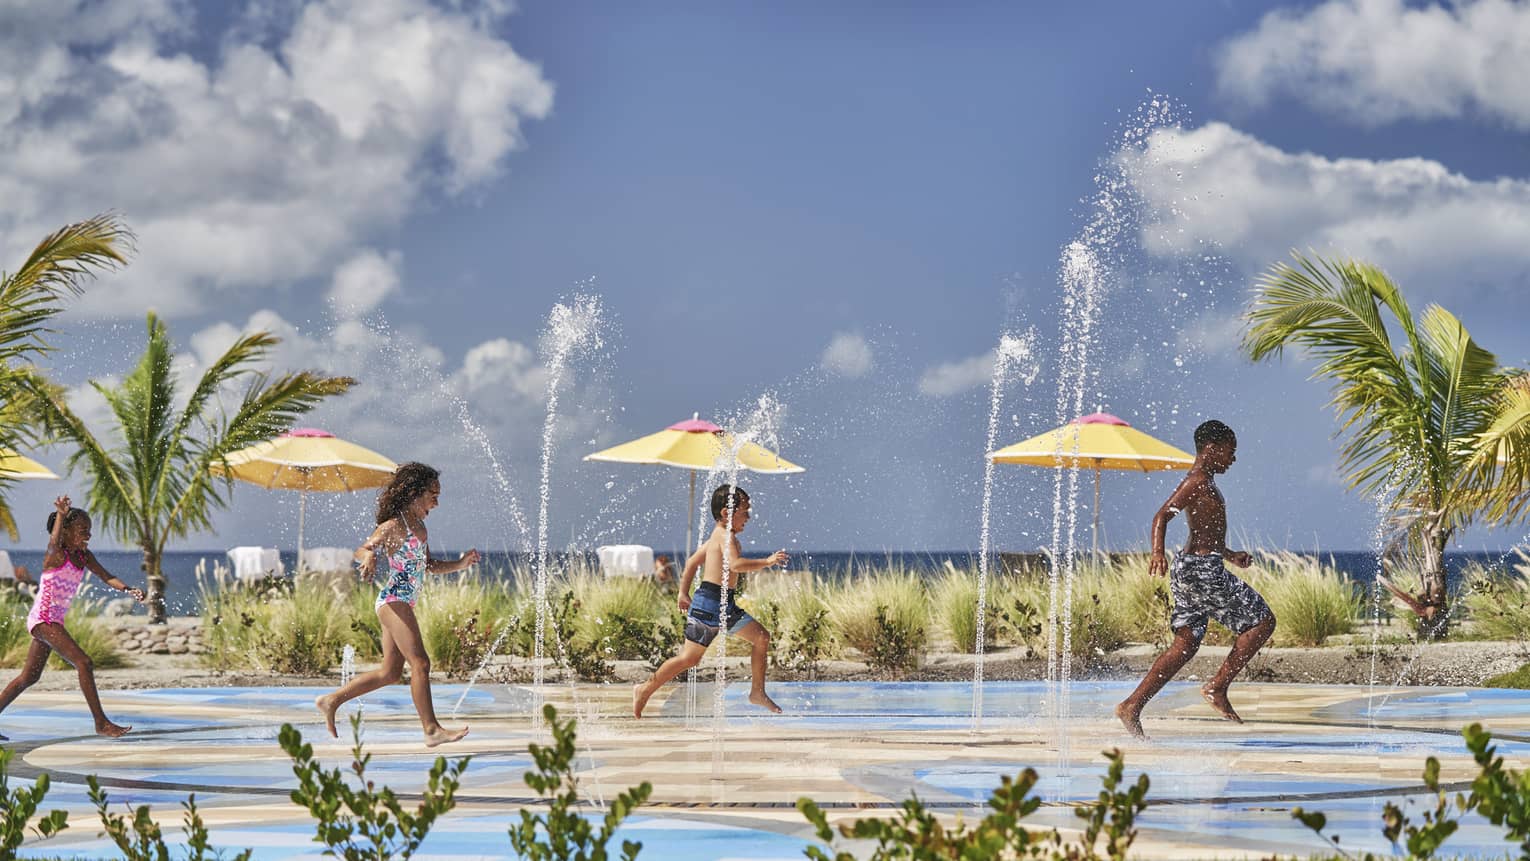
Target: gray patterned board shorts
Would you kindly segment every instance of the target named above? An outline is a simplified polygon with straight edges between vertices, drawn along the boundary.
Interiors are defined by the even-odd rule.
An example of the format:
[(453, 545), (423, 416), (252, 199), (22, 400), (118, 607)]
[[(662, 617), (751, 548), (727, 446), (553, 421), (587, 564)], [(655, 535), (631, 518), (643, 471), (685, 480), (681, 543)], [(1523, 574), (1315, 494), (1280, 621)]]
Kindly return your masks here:
[(1179, 554), (1175, 558), (1170, 574), (1170, 589), (1173, 605), (1169, 624), (1173, 631), (1188, 626), (1198, 641), (1205, 636), (1209, 619), (1213, 619), (1236, 634), (1240, 634), (1257, 625), (1272, 613), (1266, 601), (1252, 587), (1228, 571), (1220, 554), (1195, 555)]

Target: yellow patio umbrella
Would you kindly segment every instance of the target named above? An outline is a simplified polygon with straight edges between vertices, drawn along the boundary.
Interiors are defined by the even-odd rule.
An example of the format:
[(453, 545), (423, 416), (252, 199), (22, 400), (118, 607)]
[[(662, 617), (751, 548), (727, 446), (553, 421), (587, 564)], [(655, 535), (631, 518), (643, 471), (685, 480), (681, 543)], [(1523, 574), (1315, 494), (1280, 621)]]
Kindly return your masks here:
[[(344, 492), (385, 486), (390, 480), (398, 465), (382, 455), (318, 429), (300, 428), (230, 454), (226, 459), (228, 476), (270, 489), (298, 490), (301, 494), (298, 530), (298, 560), (302, 558), (304, 521), (306, 510), (306, 495), (308, 491)], [(222, 465), (214, 465), (213, 472), (224, 474)]]
[(990, 453), (989, 457), (996, 463), (1009, 463), (1061, 468), (1077, 465), (1094, 470), (1093, 548), (1098, 552), (1100, 473), (1102, 469), (1141, 471), (1145, 472), (1182, 469), (1194, 463), (1194, 456), (1133, 428), (1125, 421), (1115, 416), (1098, 412), (1077, 419), (1064, 426)]
[(735, 452), (738, 465), (744, 469), (761, 474), (786, 474), (804, 472), (803, 468), (788, 461), (763, 446), (747, 441), (741, 443), (730, 433), (710, 422), (699, 419), (699, 414), (694, 414), (692, 419), (679, 422), (661, 431), (585, 456), (585, 461), (667, 465), (690, 470), (690, 503), (687, 513), (686, 554), (692, 550), (691, 512), (695, 511), (695, 480), (697, 471), (711, 470), (725, 452)]
[(42, 464), (7, 448), (0, 447), (0, 476), (22, 479), (59, 479), (58, 475)]
[[(59, 479), (58, 475), (45, 466), (8, 448), (0, 447), (0, 477), (23, 479)], [(20, 539), (13, 515), (6, 503), (0, 502), (0, 527), (6, 531), (12, 541)]]

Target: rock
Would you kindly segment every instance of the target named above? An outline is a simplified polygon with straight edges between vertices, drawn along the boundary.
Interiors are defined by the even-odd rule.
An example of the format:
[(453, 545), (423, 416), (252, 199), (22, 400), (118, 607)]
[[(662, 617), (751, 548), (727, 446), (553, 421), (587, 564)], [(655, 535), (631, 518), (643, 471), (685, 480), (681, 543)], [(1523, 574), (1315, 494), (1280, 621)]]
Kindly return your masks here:
[(131, 615), (136, 603), (130, 598), (119, 598), (106, 602), (102, 608), (102, 614), (106, 616), (119, 618)]

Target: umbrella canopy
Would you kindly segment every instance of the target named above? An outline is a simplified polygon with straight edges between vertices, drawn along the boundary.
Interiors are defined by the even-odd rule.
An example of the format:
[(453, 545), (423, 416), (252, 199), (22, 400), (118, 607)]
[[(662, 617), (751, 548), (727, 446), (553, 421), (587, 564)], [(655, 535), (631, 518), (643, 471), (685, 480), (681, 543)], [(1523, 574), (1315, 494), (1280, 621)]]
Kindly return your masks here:
[(1094, 547), (1098, 550), (1099, 492), (1099, 472), (1104, 469), (1140, 471), (1145, 472), (1182, 469), (1194, 463), (1194, 456), (1133, 428), (1125, 421), (1115, 416), (1098, 412), (1077, 419), (1064, 426), (990, 453), (989, 457), (996, 463), (1010, 463), (1059, 468), (1076, 466), (1093, 469), (1095, 474)]
[[(40, 463), (24, 456), (8, 448), (0, 447), (0, 477), (19, 479), (59, 479), (58, 475)], [(0, 529), (4, 529), (11, 541), (16, 541), (19, 537), (13, 514), (6, 503), (0, 500)]]
[(385, 486), (390, 480), (398, 465), (382, 455), (318, 429), (300, 428), (230, 454), (226, 459), (227, 470), (220, 464), (213, 467), (214, 472), (271, 489), (297, 490), (301, 492), (298, 540), (299, 561), (303, 547), (303, 527), (307, 491), (342, 492)]
[(784, 459), (774, 452), (752, 442), (740, 442), (730, 433), (710, 422), (699, 419), (699, 414), (694, 414), (692, 419), (679, 422), (661, 431), (585, 456), (585, 461), (667, 465), (691, 470), (690, 505), (687, 515), (687, 553), (691, 544), (690, 512), (695, 509), (695, 472), (702, 470), (711, 470), (725, 452), (736, 452), (737, 463), (743, 469), (762, 474), (786, 474), (804, 472), (803, 468)]
[(22, 479), (59, 479), (58, 475), (42, 464), (7, 448), (0, 448), (0, 473), (7, 477)]

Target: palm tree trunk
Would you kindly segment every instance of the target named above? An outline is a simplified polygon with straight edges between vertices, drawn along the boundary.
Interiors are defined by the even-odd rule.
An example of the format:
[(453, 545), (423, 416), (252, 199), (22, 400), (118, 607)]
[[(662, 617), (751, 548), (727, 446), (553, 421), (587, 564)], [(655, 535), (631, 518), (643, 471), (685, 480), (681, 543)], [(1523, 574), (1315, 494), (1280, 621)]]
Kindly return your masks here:
[(148, 621), (152, 624), (163, 624), (167, 622), (165, 599), (166, 582), (161, 569), (161, 554), (146, 547), (143, 551), (141, 567), (146, 574), (147, 586)]
[(1437, 520), (1432, 519), (1423, 525), (1422, 547), (1423, 557), (1421, 593), (1418, 597), (1423, 611), (1420, 615), (1420, 632), (1427, 637), (1442, 638), (1447, 634), (1449, 616), (1447, 603), (1445, 553), (1452, 531)]

